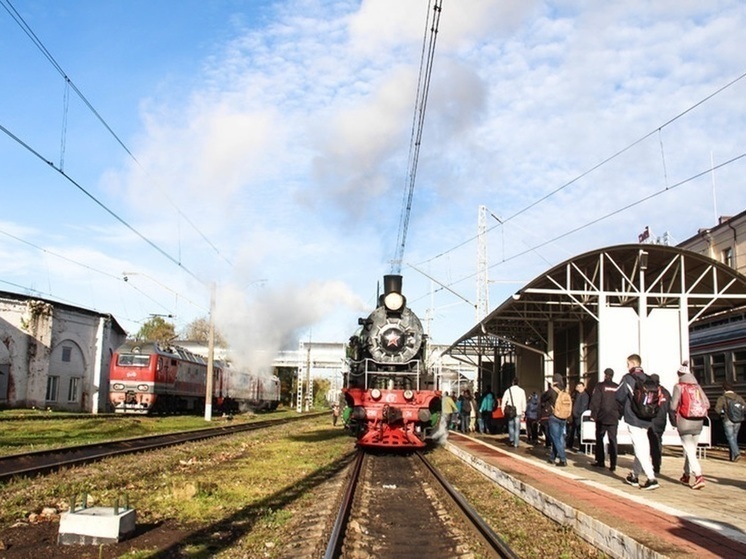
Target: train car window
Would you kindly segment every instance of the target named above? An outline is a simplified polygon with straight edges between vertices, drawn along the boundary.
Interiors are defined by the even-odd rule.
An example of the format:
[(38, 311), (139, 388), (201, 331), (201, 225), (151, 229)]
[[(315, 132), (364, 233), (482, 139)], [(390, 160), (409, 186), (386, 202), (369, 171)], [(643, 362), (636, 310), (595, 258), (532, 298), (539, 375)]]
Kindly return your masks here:
[(704, 356), (692, 356), (692, 367), (691, 369), (698, 382), (703, 385), (710, 384), (709, 380), (705, 377), (705, 361)]
[(712, 359), (711, 363), (713, 382), (716, 384), (720, 384), (726, 380), (726, 353), (716, 353), (712, 355)]
[(733, 359), (735, 378), (735, 382), (746, 382), (746, 351), (734, 351), (733, 355)]
[(158, 372), (162, 371), (163, 367), (163, 359), (159, 357), (157, 363), (157, 370)]

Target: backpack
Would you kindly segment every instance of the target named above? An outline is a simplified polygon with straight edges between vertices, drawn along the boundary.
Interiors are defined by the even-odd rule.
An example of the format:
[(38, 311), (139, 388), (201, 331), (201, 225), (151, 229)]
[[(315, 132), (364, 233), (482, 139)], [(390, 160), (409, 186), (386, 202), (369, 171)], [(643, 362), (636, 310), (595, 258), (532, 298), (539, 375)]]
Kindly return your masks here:
[(632, 391), (631, 406), (632, 410), (639, 419), (650, 420), (657, 416), (662, 398), (662, 396), (659, 384), (646, 374), (644, 376), (634, 375), (635, 381), (634, 388), (629, 389)]
[(736, 423), (740, 423), (744, 421), (745, 411), (744, 407), (744, 403), (738, 400), (726, 397), (726, 402), (725, 411), (728, 418), (731, 422)]
[(555, 403), (552, 410), (553, 415), (559, 419), (567, 419), (572, 413), (572, 399), (569, 393), (565, 390), (559, 390), (555, 388), (557, 395)]
[(701, 419), (707, 416), (708, 406), (705, 400), (700, 385), (693, 383), (678, 383), (681, 390), (681, 396), (677, 412), (683, 417), (689, 419)]

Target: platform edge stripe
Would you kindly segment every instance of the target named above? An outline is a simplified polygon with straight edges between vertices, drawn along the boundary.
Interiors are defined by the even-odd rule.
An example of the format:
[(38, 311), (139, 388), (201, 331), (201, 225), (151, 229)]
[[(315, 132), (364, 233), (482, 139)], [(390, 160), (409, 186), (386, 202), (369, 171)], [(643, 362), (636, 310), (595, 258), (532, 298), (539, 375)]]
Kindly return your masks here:
[(581, 537), (604, 552), (617, 559), (633, 557), (641, 559), (666, 559), (666, 556), (642, 544), (630, 536), (601, 522), (587, 514), (576, 510), (571, 506), (532, 487), (450, 443), (446, 443), (446, 449), (460, 459), (485, 475), (501, 487), (519, 497), (548, 517), (562, 525), (570, 527)]

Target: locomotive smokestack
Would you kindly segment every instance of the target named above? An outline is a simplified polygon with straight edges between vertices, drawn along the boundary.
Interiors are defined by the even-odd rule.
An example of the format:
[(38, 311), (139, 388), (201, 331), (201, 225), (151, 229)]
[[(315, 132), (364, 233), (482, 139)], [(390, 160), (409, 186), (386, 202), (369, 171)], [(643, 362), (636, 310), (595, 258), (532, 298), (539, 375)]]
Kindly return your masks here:
[(393, 292), (402, 293), (402, 275), (384, 275), (384, 295)]

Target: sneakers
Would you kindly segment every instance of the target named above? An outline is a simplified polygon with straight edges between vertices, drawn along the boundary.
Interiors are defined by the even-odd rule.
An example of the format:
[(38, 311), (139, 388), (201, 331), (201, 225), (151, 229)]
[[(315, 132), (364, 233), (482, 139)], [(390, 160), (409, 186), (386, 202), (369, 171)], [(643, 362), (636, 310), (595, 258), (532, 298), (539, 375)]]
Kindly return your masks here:
[(680, 479), (679, 481), (683, 484), (685, 485), (689, 485), (690, 483), (690, 476), (687, 474), (683, 474)]
[(567, 466), (567, 462), (565, 461), (561, 461), (557, 463), (558, 468), (559, 467), (565, 467)]
[(604, 467), (604, 463), (602, 463), (594, 462), (592, 465), (593, 467), (602, 468)]
[(695, 490), (696, 490), (700, 489), (704, 487), (705, 483), (704, 477), (700, 475), (701, 476), (696, 476), (695, 481), (691, 488)]
[(660, 486), (656, 479), (648, 479), (645, 483), (640, 485), (640, 489), (645, 490), (654, 490), (660, 487)]
[(637, 477), (633, 474), (631, 473), (626, 477), (625, 482), (635, 487), (640, 487), (639, 481)]
[(737, 462), (741, 459), (740, 453), (730, 460), (733, 462)]

